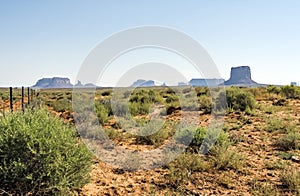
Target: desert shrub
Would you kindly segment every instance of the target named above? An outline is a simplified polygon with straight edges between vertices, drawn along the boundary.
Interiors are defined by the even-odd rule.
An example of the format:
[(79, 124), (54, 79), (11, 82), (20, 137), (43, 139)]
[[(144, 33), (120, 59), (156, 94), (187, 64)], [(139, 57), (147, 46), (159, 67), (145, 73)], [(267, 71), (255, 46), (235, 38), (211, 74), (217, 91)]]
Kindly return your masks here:
[(149, 113), (149, 109), (152, 104), (158, 103), (162, 103), (162, 99), (158, 93), (156, 91), (152, 90), (140, 89), (136, 89), (132, 94), (130, 97), (129, 102), (129, 109), (131, 114), (135, 116), (139, 114), (140, 114), (144, 115)]
[(258, 109), (266, 113), (267, 114), (272, 114), (278, 111), (278, 107), (276, 107), (272, 105), (269, 106), (265, 104), (259, 104), (257, 105), (257, 109)]
[(205, 114), (211, 113), (212, 109), (212, 99), (209, 97), (205, 95), (201, 95), (198, 100), (199, 104), (199, 108), (204, 111)]
[(169, 170), (169, 174), (166, 175), (166, 178), (170, 185), (177, 187), (182, 184), (189, 179), (192, 173), (197, 172), (204, 171), (208, 169), (209, 168), (209, 164), (203, 160), (202, 160), (198, 154), (190, 153), (185, 153), (180, 155), (179, 155), (176, 160), (172, 161), (168, 166)]
[(202, 96), (203, 95), (209, 96), (210, 94), (209, 88), (207, 87), (196, 87), (195, 90), (198, 97)]
[(103, 96), (110, 96), (112, 92), (112, 90), (107, 90), (103, 92), (100, 94)]
[(171, 104), (174, 108), (174, 106), (178, 108), (179, 107), (184, 111), (199, 111), (200, 107), (199, 109), (199, 103), (197, 102), (197, 98), (195, 97), (194, 99), (191, 95), (191, 97), (183, 99), (179, 104), (179, 102), (175, 103), (174, 102), (170, 104), (169, 103), (169, 107)]
[(9, 100), (9, 93), (7, 92), (0, 92), (0, 98), (3, 100)]
[(126, 116), (128, 111), (127, 112), (128, 108), (127, 108), (128, 106), (129, 105), (123, 102), (115, 102), (115, 104), (114, 102), (112, 106), (113, 112), (113, 114), (117, 116)]
[(283, 150), (292, 150), (299, 149), (300, 147), (300, 134), (294, 131), (292, 131), (287, 134), (277, 139), (274, 144), (276, 146), (280, 149)]
[(288, 85), (286, 86), (281, 87), (282, 94), (287, 98), (295, 99), (299, 99), (300, 97), (300, 88), (296, 86), (291, 85), (291, 86)]
[(72, 111), (72, 105), (70, 101), (65, 99), (61, 99), (59, 100), (49, 102), (51, 103), (47, 106), (53, 107), (53, 109), (57, 112)]
[(277, 169), (281, 170), (285, 168), (286, 166), (286, 162), (283, 162), (275, 160), (269, 161), (265, 160), (264, 163), (266, 169), (271, 170), (277, 170)]
[(274, 196), (278, 196), (280, 195), (278, 189), (274, 185), (264, 182), (266, 183), (262, 183), (257, 180), (258, 179), (254, 179), (249, 182), (249, 183), (251, 190), (251, 194), (257, 196), (267, 196), (271, 195)]
[(142, 89), (138, 89), (134, 91), (130, 97), (129, 101), (132, 103), (132, 102), (143, 103), (150, 103), (161, 102), (161, 98), (159, 94), (155, 91), (151, 89), (151, 90)]
[(287, 168), (281, 173), (280, 178), (281, 181), (283, 186), (289, 189), (289, 191), (295, 192), (299, 194), (300, 194), (300, 171), (296, 169)]
[(167, 96), (166, 97), (166, 101), (165, 99), (166, 103), (178, 102), (179, 100), (178, 96), (174, 95), (176, 94), (172, 94)]
[(110, 106), (100, 103), (96, 103), (95, 106), (96, 113), (100, 123), (103, 124), (107, 123), (107, 122), (110, 118), (111, 114), (112, 116), (112, 111), (110, 107)]
[(142, 103), (134, 102), (129, 104), (129, 108), (130, 114), (134, 116), (141, 115), (145, 115), (149, 113), (149, 108), (150, 110), (151, 103)]
[(216, 168), (216, 169), (223, 170), (232, 169), (237, 170), (241, 168), (243, 164), (243, 157), (234, 150), (233, 150), (230, 148), (231, 146), (230, 142), (225, 142), (222, 144), (215, 145), (211, 150), (210, 153), (210, 160), (212, 164), (212, 166)]
[(284, 130), (286, 126), (283, 120), (276, 118), (268, 118), (266, 122), (266, 124), (264, 128), (265, 131), (270, 132), (281, 131), (279, 130), (283, 131)]
[(91, 156), (87, 148), (76, 138), (75, 130), (67, 126), (57, 117), (51, 116), (47, 111), (43, 110), (35, 111), (36, 110), (23, 113), (13, 113), (7, 114), (5, 118), (0, 118), (0, 187), (7, 192), (16, 195), (44, 195), (69, 194), (86, 184), (89, 180), (89, 174), (91, 162)]
[(136, 143), (140, 144), (144, 144), (151, 145), (159, 146), (168, 138), (169, 134), (169, 132), (164, 128), (166, 127), (161, 127), (161, 123), (157, 121), (150, 121), (149, 123), (142, 127), (140, 129), (135, 137), (136, 139)]
[(278, 96), (281, 92), (281, 88), (273, 85), (271, 85), (267, 87), (267, 92), (270, 94), (268, 95), (275, 94)]
[(226, 89), (226, 91), (227, 107), (232, 109), (235, 110), (245, 111), (247, 108), (251, 110), (254, 108), (255, 104), (255, 99), (253, 94), (244, 90), (239, 88), (232, 87), (228, 89)]
[(228, 140), (228, 135), (222, 130), (218, 131), (217, 129), (209, 129), (209, 130), (203, 127), (199, 127), (196, 129), (191, 127), (185, 126), (183, 126), (174, 136), (176, 140), (177, 141), (182, 144), (187, 145), (188, 145), (194, 149), (197, 150), (201, 147), (200, 151), (207, 152), (211, 149), (213, 145), (219, 144), (223, 144), (224, 142)]

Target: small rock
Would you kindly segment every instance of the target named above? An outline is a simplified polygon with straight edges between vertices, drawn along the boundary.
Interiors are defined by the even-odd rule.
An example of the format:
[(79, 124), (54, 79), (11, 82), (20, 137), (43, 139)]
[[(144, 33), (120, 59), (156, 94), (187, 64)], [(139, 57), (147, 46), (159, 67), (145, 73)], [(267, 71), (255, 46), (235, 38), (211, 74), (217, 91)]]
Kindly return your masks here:
[(292, 155), (291, 160), (295, 162), (300, 163), (300, 156), (293, 156)]

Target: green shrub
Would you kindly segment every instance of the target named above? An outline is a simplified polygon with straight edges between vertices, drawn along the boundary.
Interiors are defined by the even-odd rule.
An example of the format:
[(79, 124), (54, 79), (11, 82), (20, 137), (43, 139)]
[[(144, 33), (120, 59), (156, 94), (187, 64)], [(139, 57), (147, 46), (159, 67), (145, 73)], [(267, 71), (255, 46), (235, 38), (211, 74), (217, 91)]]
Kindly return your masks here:
[(178, 96), (175, 95), (177, 94), (171, 94), (167, 96), (165, 102), (166, 100), (166, 104), (167, 103), (179, 102), (179, 100)]
[(273, 185), (266, 182), (262, 183), (260, 182), (256, 179), (249, 181), (249, 184), (251, 188), (251, 194), (257, 196), (268, 196), (270, 195), (275, 196), (279, 196), (280, 194), (276, 186)]
[(216, 145), (211, 149), (210, 154), (211, 155), (210, 160), (214, 168), (221, 170), (232, 169), (237, 170), (241, 168), (243, 164), (243, 157), (234, 150), (230, 149), (231, 144), (228, 142), (224, 142), (226, 143)]
[(253, 94), (244, 90), (239, 88), (232, 87), (228, 89), (226, 89), (226, 91), (227, 107), (232, 109), (235, 110), (245, 111), (247, 108), (251, 110), (254, 108), (255, 104), (255, 99)]
[(300, 194), (300, 172), (296, 169), (286, 168), (281, 174), (280, 179), (282, 183), (283, 186), (287, 188), (291, 191)]
[(288, 86), (289, 85), (281, 87), (282, 94), (287, 98), (295, 99), (299, 99), (300, 97), (300, 88), (296, 86), (292, 86), (294, 85)]
[(9, 100), (9, 93), (7, 92), (0, 92), (0, 98), (3, 100)]
[(148, 123), (143, 127), (141, 127), (141, 131), (140, 129), (135, 137), (136, 139), (136, 143), (140, 144), (144, 144), (151, 145), (159, 146), (168, 138), (169, 134), (169, 132), (164, 128), (166, 127), (161, 127), (161, 123), (157, 121), (151, 121)]
[(72, 111), (72, 105), (70, 101), (66, 99), (63, 98), (58, 100), (48, 102), (48, 106), (52, 107), (56, 112)]
[(199, 108), (204, 111), (205, 114), (211, 113), (212, 109), (212, 101), (211, 97), (209, 97), (205, 95), (201, 95), (198, 100), (199, 100)]
[(132, 104), (132, 102), (143, 103), (150, 103), (161, 102), (161, 98), (159, 94), (156, 91), (152, 90), (140, 89), (136, 89), (131, 95), (129, 100)]
[(203, 152), (207, 152), (211, 149), (213, 145), (219, 144), (223, 144), (224, 142), (228, 140), (228, 135), (222, 130), (218, 131), (217, 129), (209, 129), (209, 130), (203, 127), (199, 127), (196, 129), (191, 127), (185, 126), (184, 126), (176, 133), (175, 138), (178, 142), (185, 145), (189, 145), (191, 147), (196, 150), (200, 150)]
[(112, 92), (112, 90), (107, 90), (103, 92), (100, 94), (103, 96), (110, 96)]
[(281, 131), (279, 130), (284, 131), (286, 127), (286, 126), (283, 120), (275, 118), (268, 118), (266, 122), (266, 124), (264, 128), (265, 131), (270, 132)]
[(151, 103), (140, 103), (134, 102), (129, 104), (129, 108), (130, 114), (134, 116), (141, 115), (145, 115), (149, 113), (149, 108), (150, 110)]
[(129, 109), (130, 113), (134, 116), (141, 114), (141, 115), (145, 115), (149, 113), (149, 109), (152, 104), (158, 103), (162, 103), (162, 99), (161, 97), (156, 91), (152, 90), (140, 89), (136, 89), (131, 95), (129, 101)]
[(16, 195), (43, 195), (70, 194), (87, 183), (89, 180), (89, 176), (91, 161), (91, 155), (85, 146), (80, 143), (75, 134), (75, 130), (65, 125), (58, 117), (54, 117), (43, 109), (38, 111), (27, 111), (24, 113), (8, 113), (5, 118), (0, 118), (0, 187), (7, 192)]
[(271, 85), (267, 87), (267, 92), (270, 94), (268, 95), (275, 94), (278, 96), (281, 92), (281, 88), (273, 85)]
[(180, 155), (179, 155), (176, 160), (173, 161), (168, 165), (169, 169), (169, 174), (166, 175), (166, 178), (170, 185), (177, 187), (179, 186), (189, 179), (192, 173), (197, 172), (204, 171), (208, 169), (209, 167), (208, 163), (201, 159), (199, 155), (198, 154), (190, 153), (185, 153)]
[(203, 95), (209, 96), (210, 94), (209, 88), (207, 87), (197, 87), (196, 86), (195, 91), (198, 97), (199, 97)]
[(300, 147), (300, 134), (294, 131), (293, 131), (279, 138), (275, 141), (275, 146), (282, 150), (292, 150), (299, 149)]
[(109, 99), (106, 99), (98, 101), (95, 103), (95, 110), (100, 123), (103, 124), (107, 123), (107, 122), (111, 117), (113, 115), (113, 111), (111, 105), (111, 101)]

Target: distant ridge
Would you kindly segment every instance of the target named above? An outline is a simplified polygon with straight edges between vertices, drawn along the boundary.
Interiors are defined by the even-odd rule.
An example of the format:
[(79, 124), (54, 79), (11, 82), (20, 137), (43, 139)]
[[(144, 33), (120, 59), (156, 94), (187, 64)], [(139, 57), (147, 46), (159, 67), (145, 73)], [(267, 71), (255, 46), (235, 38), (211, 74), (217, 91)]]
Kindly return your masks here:
[(162, 83), (151, 80), (147, 80), (139, 79), (133, 83), (130, 87), (150, 87), (161, 86), (165, 86), (165, 83)]
[(214, 87), (218, 86), (223, 83), (224, 83), (225, 80), (223, 79), (197, 79), (193, 78), (195, 79), (190, 80), (188, 84), (192, 86), (209, 87)]
[[(215, 78), (210, 79), (202, 78), (195, 78), (191, 79), (188, 83), (180, 82), (179, 81), (178, 86), (185, 86), (187, 85), (197, 87), (195, 86), (206, 87), (229, 86), (253, 87), (262, 86), (267, 86), (267, 84), (260, 84), (251, 79), (251, 71), (249, 66), (240, 66), (238, 67), (232, 67), (231, 70), (230, 79), (226, 81), (221, 78)], [(54, 77), (52, 78), (45, 78), (39, 79), (33, 88), (39, 89), (56, 88), (93, 88), (98, 86), (91, 83), (82, 84), (79, 80), (76, 85), (71, 84), (70, 79), (61, 77)], [(130, 87), (149, 87), (162, 86), (166, 86), (166, 84), (158, 81), (150, 80), (139, 79), (133, 83)]]
[(37, 81), (37, 83), (32, 87), (37, 89), (54, 88), (71, 88), (74, 86), (71, 83), (69, 78), (55, 77), (51, 78), (43, 78)]
[(70, 88), (77, 87), (88, 88), (97, 87), (97, 86), (91, 83), (90, 83), (83, 85), (79, 80), (78, 83), (75, 85), (74, 85), (71, 83), (69, 78), (59, 77), (55, 77), (51, 78), (43, 78), (38, 80), (37, 83), (31, 88), (40, 89), (54, 89)]

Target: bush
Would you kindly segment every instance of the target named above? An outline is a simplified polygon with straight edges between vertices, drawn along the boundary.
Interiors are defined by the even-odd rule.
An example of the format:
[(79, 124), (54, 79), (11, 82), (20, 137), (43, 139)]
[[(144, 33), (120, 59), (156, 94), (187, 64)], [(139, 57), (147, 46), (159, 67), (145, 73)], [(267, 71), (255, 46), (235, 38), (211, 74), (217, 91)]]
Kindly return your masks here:
[[(213, 145), (218, 144), (222, 144), (226, 141), (228, 140), (228, 136), (222, 129), (219, 133), (216, 129), (210, 129), (209, 131), (205, 128), (204, 127), (200, 127), (196, 129), (191, 127), (183, 127), (181, 130), (176, 133), (175, 138), (178, 142), (185, 145), (189, 145), (191, 147), (196, 150), (201, 150), (199, 149), (202, 145), (202, 150), (203, 152), (207, 152), (211, 149)], [(206, 139), (205, 143), (204, 144), (205, 137)]]
[(202, 160), (198, 154), (190, 153), (186, 153), (182, 154), (175, 160), (168, 165), (170, 173), (166, 175), (166, 179), (167, 179), (170, 185), (177, 187), (184, 182), (189, 179), (191, 174), (195, 172), (206, 171), (209, 167), (208, 163), (207, 163), (203, 160)]
[(18, 195), (42, 195), (69, 194), (84, 185), (89, 181), (89, 176), (91, 161), (91, 155), (85, 146), (80, 143), (76, 137), (75, 130), (64, 125), (62, 121), (58, 117), (54, 117), (44, 110), (37, 111), (27, 111), (24, 113), (8, 113), (5, 118), (0, 118), (0, 188), (11, 194)]
[(100, 102), (96, 102), (95, 105), (96, 113), (100, 123), (103, 124), (107, 123), (107, 122), (113, 114), (113, 112), (111, 106), (110, 100), (101, 100)]
[(141, 115), (145, 115), (149, 113), (149, 109), (152, 104), (158, 103), (162, 103), (162, 99), (158, 93), (156, 91), (152, 90), (140, 89), (136, 89), (131, 95), (129, 100), (130, 104), (129, 105), (129, 109), (130, 113), (134, 116), (141, 114)]
[(129, 108), (130, 114), (134, 116), (141, 115), (147, 115), (149, 112), (149, 108), (150, 110), (151, 103), (140, 103), (134, 102), (129, 104)]
[(300, 194), (300, 173), (297, 169), (293, 169), (287, 168), (289, 169), (284, 170), (281, 175), (280, 178), (281, 181), (283, 186), (287, 188), (291, 191)]
[(295, 99), (299, 99), (300, 97), (300, 88), (292, 85), (290, 86), (286, 85), (288, 86), (285, 86), (281, 87), (282, 94), (287, 98)]
[(231, 144), (228, 142), (227, 142), (220, 145), (217, 145), (212, 148), (211, 153), (210, 151), (211, 156), (210, 160), (211, 160), (213, 166), (217, 169), (222, 170), (231, 169), (238, 170), (243, 164), (242, 165), (243, 157), (235, 151), (230, 149)]
[(205, 114), (207, 114), (211, 113), (212, 109), (212, 101), (211, 97), (209, 97), (205, 95), (201, 95), (198, 100), (199, 100), (199, 108), (204, 111)]
[(159, 146), (168, 138), (169, 134), (169, 132), (164, 128), (166, 127), (161, 127), (161, 123), (158, 121), (151, 121), (144, 126), (146, 127), (141, 127), (141, 129), (135, 137), (136, 139), (136, 143), (140, 144), (144, 144), (151, 145)]
[(199, 97), (203, 95), (210, 96), (210, 91), (208, 87), (196, 87), (195, 90), (198, 97)]
[(300, 134), (294, 131), (293, 131), (279, 138), (275, 141), (275, 146), (282, 150), (292, 150), (299, 149), (300, 147)]
[(268, 95), (275, 94), (278, 96), (280, 94), (281, 90), (279, 87), (272, 85), (271, 85), (267, 87), (267, 92), (270, 94)]
[(68, 111), (72, 111), (72, 106), (70, 101), (65, 99), (62, 99), (52, 102), (51, 106), (52, 106), (55, 111), (60, 112)]
[(270, 132), (281, 131), (285, 132), (286, 125), (285, 124), (283, 120), (276, 118), (268, 118), (266, 122), (266, 124), (264, 128), (265, 131)]
[(110, 96), (112, 94), (112, 90), (107, 90), (103, 92), (100, 94), (103, 96)]
[(245, 111), (246, 109), (251, 110), (254, 108), (255, 104), (255, 99), (253, 94), (251, 93), (238, 88), (232, 87), (233, 88), (226, 89), (226, 95), (227, 103), (227, 107), (230, 109), (236, 110)]

